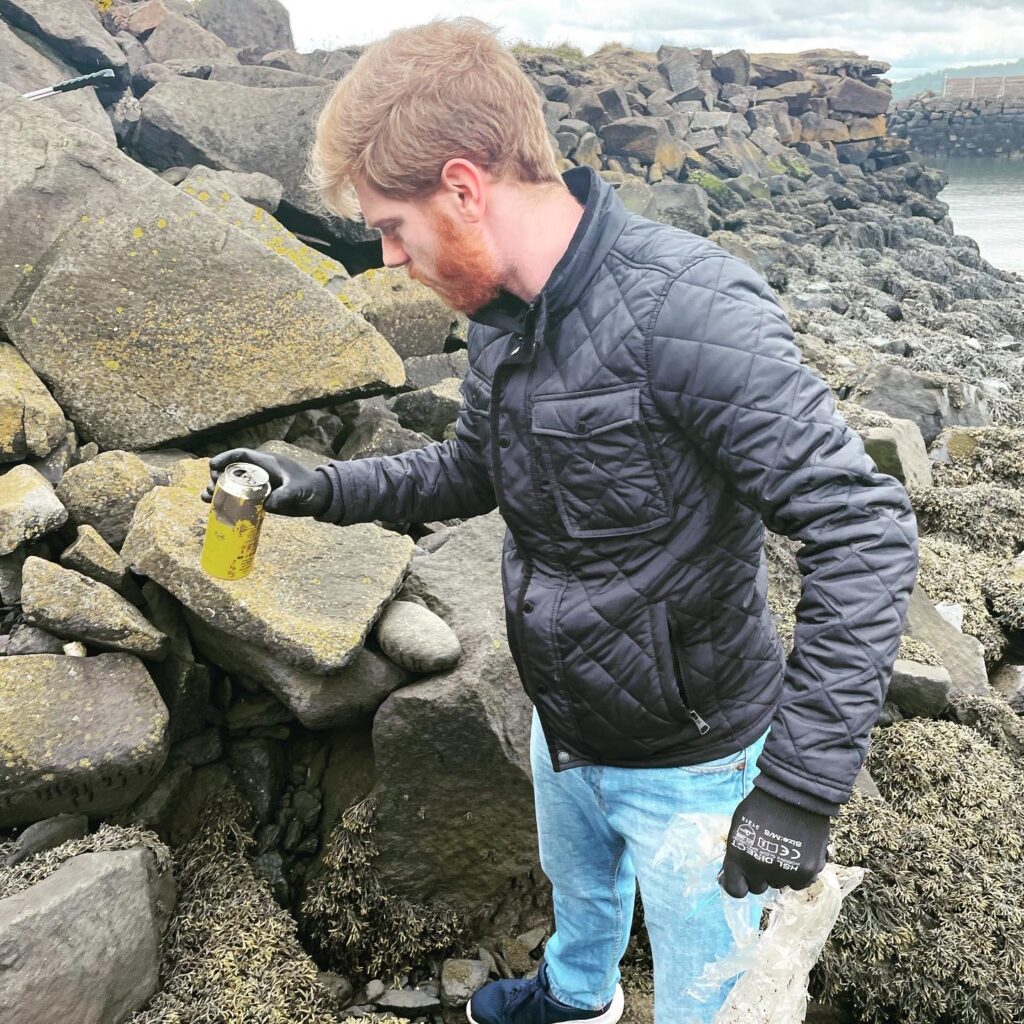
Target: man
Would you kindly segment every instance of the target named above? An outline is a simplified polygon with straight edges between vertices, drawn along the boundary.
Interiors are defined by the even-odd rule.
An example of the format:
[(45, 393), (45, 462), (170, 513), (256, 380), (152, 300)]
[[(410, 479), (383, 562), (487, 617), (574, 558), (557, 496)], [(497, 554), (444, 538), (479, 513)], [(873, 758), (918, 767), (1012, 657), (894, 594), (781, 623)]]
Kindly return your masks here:
[[(274, 484), (267, 510), (343, 524), (372, 520), (420, 521), (481, 515), (498, 506), (507, 525), (503, 569), (509, 644), (534, 711), (531, 750), (541, 864), (552, 883), (556, 924), (536, 979), (496, 981), (477, 992), (466, 1011), (477, 1024), (614, 1023), (623, 1011), (618, 965), (629, 938), (637, 880), (653, 952), (657, 1024), (711, 1020), (730, 986), (704, 999), (689, 989), (707, 963), (730, 950), (727, 902), (775, 886), (807, 887), (824, 865), (830, 818), (848, 798), (888, 684), (917, 564), (915, 523), (904, 488), (870, 462), (859, 439), (836, 413), (828, 387), (802, 367), (789, 325), (768, 285), (745, 264), (701, 237), (627, 213), (611, 186), (586, 166), (558, 174), (537, 94), (490, 29), (471, 18), (401, 30), (368, 48), (330, 98), (319, 121), (312, 166), (328, 206), (380, 228), (384, 263), (406, 270), (470, 317), (469, 362), (455, 439), (393, 457), (326, 463), (311, 472), (290, 460), (238, 448), (211, 459), (212, 478), (237, 459), (265, 466)], [(798, 560), (804, 577), (793, 651), (787, 662), (768, 609), (762, 525), (803, 542)], [(703, 824), (729, 837), (703, 886), (682, 882), (700, 875), (691, 852)]]

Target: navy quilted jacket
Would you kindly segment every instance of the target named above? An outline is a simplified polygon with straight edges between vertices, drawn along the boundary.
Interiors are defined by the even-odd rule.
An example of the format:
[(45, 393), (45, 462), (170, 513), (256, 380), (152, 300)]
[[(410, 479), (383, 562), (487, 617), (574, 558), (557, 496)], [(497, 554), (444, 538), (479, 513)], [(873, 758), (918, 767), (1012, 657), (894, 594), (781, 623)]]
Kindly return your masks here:
[[(877, 470), (858, 437), (837, 415), (829, 388), (802, 366), (789, 324), (769, 286), (743, 262), (701, 237), (627, 212), (612, 187), (587, 167), (563, 176), (586, 210), (571, 243), (540, 295), (529, 305), (508, 294), (473, 316), (469, 338), (469, 363), (455, 439), (395, 456), (326, 464), (334, 499), (320, 520), (345, 524), (369, 520), (420, 521), (477, 516), (498, 507), (507, 525), (502, 563), (508, 638), (525, 690), (538, 709), (555, 771), (588, 764), (646, 767), (686, 765), (736, 752), (771, 726), (755, 783), (770, 794), (819, 813), (835, 814), (849, 797), (890, 679), (917, 566), (916, 525), (903, 485)], [(793, 652), (787, 660), (767, 607), (763, 526), (803, 542), (798, 558), (803, 580)]]

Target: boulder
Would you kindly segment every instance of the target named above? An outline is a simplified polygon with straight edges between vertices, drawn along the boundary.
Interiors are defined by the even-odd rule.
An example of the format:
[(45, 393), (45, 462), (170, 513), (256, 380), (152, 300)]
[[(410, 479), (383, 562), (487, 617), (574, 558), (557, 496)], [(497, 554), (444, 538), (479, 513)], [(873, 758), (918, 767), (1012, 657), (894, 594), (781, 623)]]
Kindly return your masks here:
[(937, 653), (950, 677), (951, 689), (955, 691), (980, 695), (989, 695), (988, 679), (982, 643), (972, 635), (962, 633), (945, 620), (936, 610), (933, 603), (918, 581), (911, 595), (906, 618), (905, 634), (913, 639), (921, 641)]
[(346, 667), (326, 675), (316, 673), (287, 664), (271, 650), (253, 643), (243, 642), (220, 629), (211, 621), (186, 610), (186, 617), (197, 648), (208, 659), (228, 671), (241, 673), (259, 682), (272, 692), (306, 728), (317, 730), (341, 727), (364, 720), (373, 714), (388, 695), (409, 681), (409, 673), (378, 654), (360, 647)]
[(986, 425), (990, 419), (986, 401), (975, 386), (958, 382), (941, 374), (917, 372), (889, 363), (879, 363), (869, 368), (856, 383), (854, 390), (849, 397), (867, 408), (879, 410), (892, 416), (911, 420), (917, 424), (926, 444), (930, 444), (944, 427), (952, 425)]
[(737, 48), (715, 56), (715, 65), (712, 71), (714, 78), (722, 84), (732, 83), (741, 86), (747, 86), (750, 81), (751, 65), (750, 56), (744, 51)]
[(458, 526), (443, 547), (414, 561), (404, 594), (421, 599), (453, 629), (465, 653), (457, 666), (395, 691), (379, 708), (373, 720), (373, 746), (377, 775), (374, 841), (379, 851), (374, 865), (390, 889), (418, 901), (440, 900), (465, 911), (478, 909), (507, 884), (507, 879), (533, 867), (536, 857), (528, 750), (531, 710), (506, 642), (504, 600), (501, 583), (501, 552), (505, 526), (496, 512)]
[(0, 828), (26, 824), (63, 812), (82, 812), (96, 818), (130, 805), (152, 781), (165, 761), (167, 712), (143, 663), (131, 654), (119, 653), (85, 657), (38, 655), (0, 658)]
[(830, 88), (826, 95), (829, 106), (832, 110), (863, 115), (869, 117), (874, 117), (885, 114), (892, 100), (891, 92), (885, 88), (877, 88), (850, 77), (842, 77)]
[(76, 540), (64, 550), (59, 559), (61, 565), (100, 582), (134, 604), (141, 603), (142, 593), (130, 575), (128, 568), (119, 555), (92, 526), (86, 524), (78, 527)]
[(396, 600), (389, 605), (378, 621), (376, 628), (376, 637), (381, 649), (392, 661), (412, 672), (423, 673), (437, 672), (453, 667), (461, 656), (461, 647), (457, 636), (443, 619), (421, 605), (407, 601)]
[(464, 336), (467, 326), (465, 317), (453, 311), (429, 288), (421, 282), (409, 279), (403, 268), (373, 268), (351, 279), (342, 290), (336, 292), (340, 300), (362, 315), (390, 344), (402, 358), (442, 353), (447, 336), (456, 330)]
[(711, 231), (710, 211), (706, 192), (698, 185), (665, 180), (651, 187), (653, 206), (648, 215), (652, 218), (671, 225), (706, 237)]
[[(318, 222), (321, 228), (348, 242), (361, 243), (377, 237), (376, 232), (354, 221), (342, 221), (328, 214), (308, 188), (305, 172), (308, 152), (313, 142), (316, 119), (332, 86), (279, 89), (253, 88), (228, 82), (176, 77), (156, 84), (143, 98), (141, 119), (134, 143), (134, 154), (148, 165), (160, 169), (178, 165), (206, 164), (215, 168), (242, 171), (260, 171), (283, 183), (285, 202)], [(253, 123), (262, 126), (259, 132), (252, 131)]]
[(240, 48), (250, 46), (263, 47), (269, 50), (288, 49), (294, 46), (288, 10), (280, 0), (198, 0), (193, 6), (194, 16), (201, 25), (216, 35), (231, 47)]
[(172, 872), (158, 869), (153, 853), (141, 846), (128, 849), (80, 854), (70, 859), (42, 881), (0, 901), (0, 947), (9, 952), (0, 975), (0, 995), (4, 1024), (40, 1024), (44, 1021), (59, 1021), (63, 1024), (103, 1024), (124, 1021), (158, 992), (161, 942), (175, 898)]
[(644, 165), (649, 165), (659, 161), (660, 150), (672, 141), (663, 118), (657, 117), (626, 117), (603, 125), (599, 131), (605, 155), (623, 158), (634, 157)]
[[(401, 360), (363, 318), (340, 307), (335, 297), (309, 285), (308, 276), (92, 134), (69, 125), (42, 104), (23, 101), (0, 88), (0, 134), (9, 139), (0, 187), (0, 246), (19, 255), (19, 264), (0, 263), (0, 324), (31, 367), (47, 384), (84, 441), (96, 441), (102, 448), (140, 449), (210, 433), (403, 382)], [(303, 90), (250, 90), (268, 94)]]
[(56, 495), (67, 508), (69, 522), (73, 527), (92, 526), (107, 544), (116, 549), (120, 548), (124, 541), (137, 503), (154, 485), (150, 471), (144, 462), (134, 453), (118, 450), (104, 451), (89, 461), (70, 468), (63, 476), (56, 490)]
[[(58, 59), (56, 53), (51, 57), (40, 52), (38, 40), (34, 46), (13, 31), (6, 22), (0, 20), (0, 81), (20, 94), (36, 90), (77, 76), (79, 72), (72, 66)], [(93, 89), (86, 88), (48, 98), (45, 102), (68, 121), (93, 131), (109, 144), (116, 143), (111, 123)]]
[(920, 430), (915, 422), (905, 419), (890, 418), (890, 425), (867, 428), (862, 434), (865, 449), (880, 471), (891, 475), (908, 487), (927, 487), (932, 485), (931, 462)]
[(462, 400), (460, 378), (450, 377), (428, 387), (398, 395), (392, 402), (392, 406), (402, 426), (427, 435), (437, 440), (443, 439), (446, 427), (456, 419)]
[(412, 555), (413, 541), (368, 523), (340, 528), (313, 519), (266, 515), (252, 573), (243, 579), (227, 581), (208, 576), (198, 565), (209, 509), (196, 492), (168, 486), (154, 489), (139, 504), (121, 555), (134, 571), (148, 576), (199, 617), (207, 619), (240, 642), (269, 648), (284, 662), (325, 676), (346, 666), (355, 657), (373, 623), (401, 585)]
[(447, 378), (453, 377), (464, 378), (469, 370), (468, 355), (466, 350), (461, 349), (454, 352), (422, 356), (407, 357), (403, 360), (406, 373), (406, 387), (411, 390), (423, 388), (438, 383)]
[[(277, 180), (258, 172), (216, 171), (200, 164), (191, 169), (188, 175), (179, 184), (186, 193), (200, 199), (204, 191), (208, 194), (228, 191), (246, 202), (273, 214), (281, 202), (282, 186)], [(251, 211), (247, 211), (249, 221), (254, 219)], [(222, 193), (219, 198), (226, 199)]]
[(29, 826), (20, 833), (15, 841), (13, 850), (5, 859), (5, 866), (14, 866), (35, 855), (52, 849), (70, 840), (83, 838), (89, 831), (87, 816), (82, 814), (60, 814)]
[(886, 698), (896, 705), (905, 716), (936, 718), (940, 716), (948, 704), (951, 687), (950, 673), (944, 668), (901, 659), (896, 659)]
[(171, 13), (163, 0), (144, 0), (144, 2), (112, 7), (107, 13), (107, 18), (112, 29), (125, 32), (140, 39), (152, 32)]
[(249, 87), (267, 88), (282, 87), (324, 87), (332, 84), (328, 80), (283, 69), (258, 65), (228, 65), (213, 66), (208, 80), (228, 82)]
[(163, 17), (145, 41), (146, 49), (154, 61), (160, 63), (176, 59), (185, 59), (199, 62), (224, 64), (237, 63), (237, 58), (229, 47), (216, 35), (208, 31), (191, 18), (172, 12)]
[(395, 455), (431, 444), (434, 440), (428, 436), (409, 429), (392, 420), (378, 417), (372, 417), (358, 423), (345, 439), (337, 454), (339, 460)]
[(137, 608), (107, 586), (80, 573), (31, 555), (23, 566), (22, 604), (25, 620), (67, 640), (77, 640), (104, 650), (125, 651), (147, 658), (159, 659), (167, 653), (167, 637), (146, 620)]
[(5, 651), (6, 655), (51, 654), (64, 654), (64, 640), (45, 630), (23, 623), (11, 632)]
[(51, 484), (35, 469), (22, 463), (0, 476), (0, 555), (10, 555), (19, 546), (60, 528), (68, 518), (68, 512), (55, 493)]
[(99, 21), (95, 9), (79, 0), (0, 0), (0, 14), (10, 24), (43, 41), (61, 57), (83, 74), (109, 68), (114, 70), (118, 83), (125, 86), (128, 81), (127, 61), (123, 53)]
[(441, 968), (441, 998), (443, 1005), (459, 1007), (468, 1003), (474, 993), (489, 981), (489, 969), (487, 964), (481, 960), (457, 959), (446, 959)]

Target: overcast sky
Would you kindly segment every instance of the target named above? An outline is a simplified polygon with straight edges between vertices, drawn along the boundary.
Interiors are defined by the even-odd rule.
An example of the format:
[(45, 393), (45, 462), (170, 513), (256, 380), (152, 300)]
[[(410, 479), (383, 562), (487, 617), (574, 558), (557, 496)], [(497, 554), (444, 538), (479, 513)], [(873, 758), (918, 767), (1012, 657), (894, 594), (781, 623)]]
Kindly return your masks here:
[(506, 43), (521, 39), (544, 44), (568, 40), (589, 54), (609, 40), (651, 51), (663, 43), (704, 47), (719, 51), (738, 47), (754, 52), (788, 52), (817, 47), (847, 48), (894, 65), (889, 77), (896, 80), (947, 66), (1005, 61), (1024, 57), (1024, 0), (1000, 3), (989, 0), (831, 0), (823, 5), (809, 0), (714, 0), (697, 4), (673, 0), (462, 0), (387, 0), (381, 4), (321, 0), (281, 0), (290, 11), (296, 46), (301, 50), (367, 43), (397, 28), (417, 24), (437, 16), (471, 14), (499, 27)]

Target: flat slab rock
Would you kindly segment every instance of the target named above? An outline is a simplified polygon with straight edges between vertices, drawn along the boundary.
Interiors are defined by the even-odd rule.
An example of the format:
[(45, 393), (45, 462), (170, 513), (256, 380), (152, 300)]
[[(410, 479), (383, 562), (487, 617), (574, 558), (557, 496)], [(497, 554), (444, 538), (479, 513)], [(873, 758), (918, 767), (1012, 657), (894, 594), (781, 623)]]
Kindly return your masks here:
[(208, 576), (199, 564), (209, 509), (196, 492), (178, 486), (153, 489), (140, 502), (121, 554), (134, 571), (146, 575), (172, 594), (195, 615), (217, 625), (217, 629), (270, 650), (282, 661), (323, 674), (340, 670), (353, 659), (380, 613), (402, 584), (414, 547), (411, 539), (367, 523), (341, 528), (310, 519), (266, 515), (252, 573), (242, 580), (225, 581)]
[(122, 652), (89, 657), (71, 657), (41, 654), (0, 658), (0, 827), (25, 824), (65, 812), (84, 812), (96, 817), (131, 804), (149, 784), (166, 760), (167, 710), (141, 660)]
[(20, 545), (57, 529), (65, 523), (68, 517), (68, 511), (56, 495), (52, 486), (36, 469), (22, 463), (7, 471), (0, 479), (0, 555), (9, 555)]

